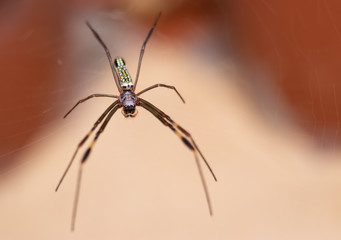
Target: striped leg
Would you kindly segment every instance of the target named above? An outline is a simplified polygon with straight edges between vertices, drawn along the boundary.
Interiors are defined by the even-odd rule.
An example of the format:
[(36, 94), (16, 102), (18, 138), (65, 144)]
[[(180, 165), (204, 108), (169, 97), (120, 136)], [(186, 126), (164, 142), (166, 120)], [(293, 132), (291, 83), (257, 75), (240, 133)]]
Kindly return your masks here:
[(207, 186), (198, 157), (198, 152), (203, 159), (205, 163), (209, 169), (216, 182), (218, 180), (217, 179), (208, 163), (199, 150), (193, 139), (189, 133), (184, 129), (176, 123), (167, 115), (150, 103), (143, 99), (139, 98), (139, 105), (144, 108), (150, 112), (157, 118), (166, 126), (170, 128), (194, 154), (199, 173), (204, 190), (209, 210), (210, 215), (212, 216), (213, 214), (211, 203)]
[(57, 191), (67, 173), (72, 164), (77, 153), (81, 146), (85, 143), (88, 138), (97, 127), (102, 121), (112, 108), (116, 106), (119, 101), (117, 99), (115, 102), (110, 105), (100, 117), (95, 123), (92, 128), (88, 133), (82, 140), (78, 145), (69, 163), (60, 180), (55, 190), (56, 191)]
[(71, 226), (71, 231), (74, 231), (78, 203), (80, 190), (82, 173), (82, 169), (84, 164), (89, 156), (91, 151), (100, 135), (104, 130), (111, 118), (114, 114), (121, 106), (117, 105), (112, 108), (112, 109), (108, 115), (98, 131), (97, 131), (95, 136), (93, 140), (88, 148), (84, 154), (79, 166), (79, 169), (77, 181), (75, 196), (73, 210)]
[(156, 107), (147, 101), (143, 99), (139, 98), (140, 102), (147, 106), (151, 109), (156, 112), (162, 117), (169, 122), (172, 126), (176, 128), (187, 137), (189, 138), (195, 149), (196, 150), (197, 150), (208, 168), (213, 177), (216, 182), (217, 180), (217, 179), (207, 160), (205, 158), (198, 147), (190, 133), (183, 128), (175, 122), (166, 114)]

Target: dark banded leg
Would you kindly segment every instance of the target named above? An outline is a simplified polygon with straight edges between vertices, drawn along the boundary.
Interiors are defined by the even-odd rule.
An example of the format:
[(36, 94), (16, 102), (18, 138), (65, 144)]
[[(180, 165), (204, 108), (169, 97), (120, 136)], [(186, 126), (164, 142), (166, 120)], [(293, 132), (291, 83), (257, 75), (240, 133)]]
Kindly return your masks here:
[(201, 152), (194, 140), (190, 133), (183, 128), (175, 122), (166, 114), (152, 104), (147, 101), (143, 99), (139, 98), (140, 102), (157, 112), (161, 116), (165, 119), (168, 120), (169, 123), (175, 127), (187, 137), (189, 138), (194, 146), (194, 147), (199, 153), (212, 175), (215, 181), (217, 181), (217, 179), (213, 171), (208, 163), (208, 162)]
[(138, 80), (143, 57), (146, 45), (153, 32), (160, 17), (161, 15), (161, 11), (156, 18), (153, 25), (150, 29), (144, 42), (141, 48), (140, 53), (138, 64), (138, 66), (135, 81), (134, 86), (132, 90), (133, 91), (135, 91)]
[(65, 114), (64, 118), (66, 118), (79, 104), (84, 102), (94, 97), (104, 97), (119, 98), (119, 97), (115, 95), (103, 94), (93, 94), (85, 98), (80, 100)]
[(143, 90), (136, 94), (138, 96), (145, 92), (146, 92), (157, 87), (163, 87), (171, 89), (173, 89), (181, 99), (183, 102), (184, 104), (185, 102), (185, 100), (183, 98), (174, 86), (172, 86), (164, 84), (157, 84), (153, 85)]
[[(208, 190), (201, 166), (199, 161), (197, 151), (202, 156), (199, 151), (197, 146), (194, 142), (193, 139), (188, 132), (174, 122), (169, 121), (165, 116), (169, 116), (165, 114), (160, 110), (148, 102), (140, 98), (139, 99), (139, 105), (144, 108), (150, 112), (164, 124), (164, 125), (169, 127), (182, 141), (193, 153), (194, 154), (199, 173), (204, 190), (209, 210), (210, 215), (212, 216), (213, 214), (211, 203)], [(205, 162), (211, 172), (213, 177), (217, 182), (217, 180), (212, 170), (209, 166), (206, 160), (204, 159)], [(183, 132), (184, 131), (188, 134), (184, 134)], [(187, 139), (189, 137), (190, 141)]]
[(77, 153), (80, 148), (85, 142), (92, 133), (102, 121), (105, 117), (112, 109), (112, 108), (116, 106), (118, 102), (118, 100), (117, 100), (112, 104), (110, 105), (100, 117), (95, 123), (92, 128), (88, 133), (82, 140), (78, 145), (69, 163), (60, 180), (55, 190), (56, 191), (57, 191), (67, 173), (72, 164)]
[(84, 154), (79, 166), (78, 176), (77, 181), (75, 197), (74, 201), (72, 218), (71, 227), (71, 231), (74, 231), (78, 203), (80, 190), (82, 173), (83, 166), (89, 156), (92, 149), (100, 135), (104, 130), (111, 118), (114, 114), (121, 106), (117, 105), (113, 107), (113, 108), (110, 112), (106, 118), (98, 131), (97, 131), (95, 136), (93, 140), (88, 148)]

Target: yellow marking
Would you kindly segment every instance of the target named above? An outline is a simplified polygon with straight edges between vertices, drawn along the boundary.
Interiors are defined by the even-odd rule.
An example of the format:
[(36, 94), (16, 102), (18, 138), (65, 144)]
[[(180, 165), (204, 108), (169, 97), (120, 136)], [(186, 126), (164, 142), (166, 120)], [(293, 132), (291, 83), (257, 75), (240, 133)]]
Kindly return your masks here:
[(183, 137), (180, 132), (179, 133), (176, 129), (175, 131), (176, 135), (180, 138), (182, 138)]
[(131, 78), (124, 62), (122, 58), (121, 57), (117, 57), (115, 60), (115, 68), (118, 75), (121, 87), (129, 89), (134, 87), (132, 86), (134, 86)]

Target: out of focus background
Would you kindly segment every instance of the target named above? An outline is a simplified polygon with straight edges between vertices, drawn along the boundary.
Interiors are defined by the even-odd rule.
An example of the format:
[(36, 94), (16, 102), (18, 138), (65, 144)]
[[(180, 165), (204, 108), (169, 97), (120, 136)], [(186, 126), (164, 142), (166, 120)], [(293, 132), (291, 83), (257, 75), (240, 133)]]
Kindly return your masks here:
[[(289, 1), (271, 0), (214, 1), (164, 0), (75, 0), (71, 1), (43, 0), (13, 0), (0, 2), (0, 72), (1, 76), (0, 197), (0, 239), (7, 239), (288, 239), (341, 239), (341, 154), (340, 150), (341, 102), (340, 66), (341, 62), (341, 3), (335, 0)], [(161, 88), (145, 93), (143, 97), (164, 111), (191, 133), (218, 177), (218, 182), (214, 182), (208, 171), (204, 169), (215, 216), (209, 216), (201, 183), (192, 154), (175, 135), (143, 108), (135, 119), (126, 119), (118, 112), (99, 139), (84, 169), (75, 233), (70, 233), (71, 214), (76, 182), (78, 164), (86, 146), (81, 150), (58, 193), (53, 192), (77, 145), (100, 115), (111, 103), (113, 99), (97, 98), (82, 104), (64, 120), (63, 115), (80, 99), (94, 93), (118, 94), (104, 50), (86, 26), (85, 21), (89, 20), (109, 47), (112, 56), (124, 56), (131, 75), (135, 77), (140, 48), (157, 14), (161, 10), (162, 16), (146, 48), (137, 91), (157, 83), (175, 85), (186, 101), (185, 106), (172, 90)]]

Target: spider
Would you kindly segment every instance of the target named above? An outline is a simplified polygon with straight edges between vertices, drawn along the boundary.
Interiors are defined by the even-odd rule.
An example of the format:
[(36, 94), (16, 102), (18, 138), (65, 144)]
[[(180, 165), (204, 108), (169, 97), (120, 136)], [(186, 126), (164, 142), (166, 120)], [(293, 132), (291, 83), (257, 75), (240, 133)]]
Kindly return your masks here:
[(122, 57), (116, 57), (113, 62), (109, 49), (99, 35), (90, 24), (88, 21), (86, 24), (104, 49), (106, 53), (119, 93), (119, 95), (102, 94), (93, 94), (85, 98), (80, 100), (65, 114), (64, 119), (80, 104), (94, 97), (107, 97), (117, 99), (104, 112), (98, 119), (84, 138), (80, 141), (55, 190), (57, 191), (71, 166), (79, 150), (102, 121), (104, 121), (96, 133), (94, 138), (82, 157), (79, 167), (73, 210), (71, 226), (71, 230), (74, 231), (79, 195), (81, 183), (82, 171), (84, 164), (87, 160), (96, 142), (112, 117), (118, 109), (122, 108), (122, 113), (124, 117), (135, 117), (138, 112), (136, 107), (139, 106), (147, 110), (159, 120), (163, 124), (171, 129), (182, 141), (189, 150), (193, 152), (201, 180), (203, 186), (210, 215), (212, 216), (213, 214), (210, 198), (200, 163), (198, 157), (199, 154), (211, 173), (216, 182), (217, 178), (189, 132), (172, 120), (173, 119), (149, 102), (138, 96), (152, 89), (159, 87), (164, 87), (174, 90), (184, 103), (186, 102), (174, 86), (163, 84), (155, 84), (135, 94), (135, 89), (138, 81), (140, 69), (146, 45), (153, 32), (162, 13), (159, 13), (153, 25), (150, 29), (140, 51), (139, 59), (135, 81), (134, 84), (127, 70), (125, 62)]

